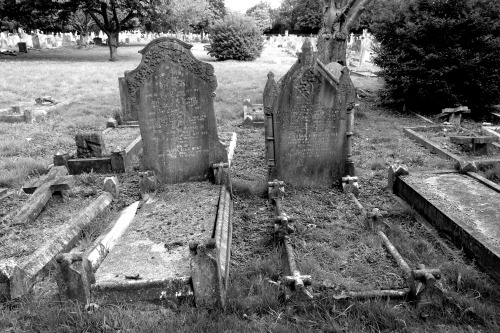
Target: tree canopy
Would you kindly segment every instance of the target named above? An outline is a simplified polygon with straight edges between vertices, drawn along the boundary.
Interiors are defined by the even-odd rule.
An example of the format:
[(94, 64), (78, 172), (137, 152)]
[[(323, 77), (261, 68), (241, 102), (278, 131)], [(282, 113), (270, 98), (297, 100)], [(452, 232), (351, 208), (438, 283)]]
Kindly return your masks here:
[(371, 28), (375, 36), (381, 43), (375, 63), (383, 68), (381, 73), (386, 79), (387, 97), (396, 102), (405, 103), (408, 107), (417, 108), (422, 112), (435, 113), (442, 108), (463, 105), (469, 106), (473, 111), (473, 115), (480, 117), (488, 111), (488, 106), (500, 102), (500, 3), (496, 0), (411, 0), (402, 2), (397, 0), (383, 0), (380, 7), (372, 9), (379, 14), (372, 19)]
[(269, 4), (265, 2), (260, 2), (260, 3), (250, 8), (246, 11), (246, 15), (253, 18), (258, 28), (263, 32), (268, 29), (272, 27), (271, 16), (271, 8)]

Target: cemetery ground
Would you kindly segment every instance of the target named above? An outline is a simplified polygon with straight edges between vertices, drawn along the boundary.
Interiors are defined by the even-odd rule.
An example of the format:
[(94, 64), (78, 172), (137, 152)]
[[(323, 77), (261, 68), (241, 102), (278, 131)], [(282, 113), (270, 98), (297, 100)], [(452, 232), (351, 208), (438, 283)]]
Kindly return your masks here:
[[(441, 287), (443, 291), (431, 305), (416, 308), (402, 300), (335, 300), (342, 290), (396, 289), (404, 286), (400, 270), (375, 233), (366, 229), (355, 204), (337, 186), (326, 189), (287, 187), (283, 204), (286, 212), (295, 218), (297, 230), (293, 245), (300, 273), (312, 275), (315, 299), (307, 304), (285, 304), (280, 287), (282, 249), (278, 238), (273, 236), (273, 213), (266, 197), (266, 166), (263, 128), (241, 128), (244, 98), (260, 104), (268, 72), (272, 71), (278, 80), (296, 60), (280, 48), (266, 48), (261, 58), (253, 62), (216, 62), (203, 51), (202, 45), (196, 43), (192, 51), (197, 58), (214, 65), (218, 83), (215, 105), (219, 132), (234, 131), (238, 136), (232, 171), (234, 202), (231, 278), (226, 310), (208, 310), (191, 307), (187, 304), (162, 307), (128, 304), (101, 307), (92, 313), (86, 312), (80, 304), (60, 303), (56, 293), (53, 270), (48, 269), (29, 298), (0, 304), (0, 331), (5, 332), (105, 332), (109, 331), (132, 332), (167, 331), (180, 332), (325, 332), (348, 331), (453, 332), (500, 332), (500, 294), (498, 286), (448, 241), (435, 237), (435, 233), (418, 222), (412, 210), (404, 206), (387, 191), (387, 167), (392, 164), (405, 164), (411, 171), (454, 169), (454, 163), (431, 153), (404, 135), (402, 128), (426, 125), (421, 119), (381, 106), (374, 94), (384, 83), (376, 78), (352, 77), (355, 85), (367, 92), (357, 102), (353, 140), (353, 156), (360, 183), (360, 201), (369, 212), (374, 208), (388, 212), (389, 238), (412, 267), (419, 263), (442, 270)], [(78, 176), (71, 195), (52, 199), (34, 225), (11, 226), (7, 220), (28, 197), (19, 189), (26, 180), (45, 173), (56, 150), (74, 151), (74, 134), (82, 131), (103, 130), (107, 119), (118, 111), (120, 105), (117, 78), (140, 63), (139, 47), (127, 46), (119, 49), (120, 62), (108, 62), (106, 47), (81, 50), (67, 48), (34, 52), (16, 57), (0, 58), (1, 86), (0, 107), (7, 107), (45, 95), (72, 103), (38, 119), (32, 124), (0, 124), (0, 187), (8, 187), (10, 195), (0, 202), (0, 259), (25, 256), (76, 212), (101, 193), (103, 175), (91, 173)], [(117, 176), (121, 185), (120, 196), (98, 220), (85, 230), (82, 246), (91, 243), (122, 208), (139, 199), (138, 168)], [(492, 180), (496, 172), (490, 170)]]

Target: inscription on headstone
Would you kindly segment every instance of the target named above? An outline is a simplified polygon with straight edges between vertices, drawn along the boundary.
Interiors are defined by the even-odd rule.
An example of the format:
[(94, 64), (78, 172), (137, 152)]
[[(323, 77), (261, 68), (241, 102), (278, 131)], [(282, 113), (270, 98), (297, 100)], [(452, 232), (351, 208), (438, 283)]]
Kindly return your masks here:
[(328, 186), (343, 176), (346, 171), (346, 165), (350, 151), (349, 145), (350, 127), (352, 123), (351, 111), (354, 106), (355, 92), (347, 67), (334, 74), (318, 60), (309, 40), (306, 40), (299, 55), (299, 59), (282, 79), (279, 88), (274, 81), (274, 75), (270, 73), (264, 94), (264, 105), (267, 122), (266, 130), (269, 170), (269, 176), (298, 186)]
[(192, 46), (174, 38), (163, 37), (152, 41), (139, 53), (143, 54), (141, 63), (137, 68), (126, 75), (126, 79), (130, 97), (132, 113), (137, 112), (144, 146), (144, 163), (146, 168), (154, 170), (161, 181), (169, 183), (202, 180), (209, 176), (210, 167), (216, 163), (227, 162), (227, 155), (224, 145), (219, 141), (213, 104), (214, 93), (217, 83), (212, 66), (196, 59), (189, 50)]

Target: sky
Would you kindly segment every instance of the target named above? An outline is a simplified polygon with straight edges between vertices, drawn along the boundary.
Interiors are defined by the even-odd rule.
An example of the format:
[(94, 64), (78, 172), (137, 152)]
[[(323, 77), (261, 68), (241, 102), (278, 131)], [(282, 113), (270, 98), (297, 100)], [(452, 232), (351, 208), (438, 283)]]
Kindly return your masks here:
[[(225, 7), (230, 9), (234, 11), (238, 11), (244, 13), (245, 13), (247, 9), (261, 2), (263, 0), (225, 0)], [(266, 0), (263, 2), (269, 2), (272, 8), (276, 8), (280, 5), (282, 0)]]

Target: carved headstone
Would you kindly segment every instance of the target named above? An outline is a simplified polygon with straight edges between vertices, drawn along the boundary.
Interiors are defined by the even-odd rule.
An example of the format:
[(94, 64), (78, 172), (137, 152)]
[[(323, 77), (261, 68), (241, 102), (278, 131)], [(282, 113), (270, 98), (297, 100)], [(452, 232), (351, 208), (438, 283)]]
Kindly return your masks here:
[(143, 163), (145, 168), (154, 171), (160, 181), (168, 183), (202, 180), (208, 178), (212, 164), (227, 162), (227, 155), (224, 145), (219, 141), (213, 104), (214, 93), (217, 83), (212, 65), (197, 60), (190, 51), (191, 45), (174, 38), (163, 37), (152, 41), (142, 51), (142, 63), (134, 70), (127, 74), (126, 79), (130, 95), (132, 112), (138, 113), (144, 153)]
[(266, 133), (270, 179), (278, 179), (294, 185), (303, 186), (328, 186), (348, 174), (352, 176), (354, 172), (350, 155), (350, 138), (352, 134), (353, 110), (355, 99), (355, 89), (346, 67), (334, 74), (318, 60), (308, 38), (304, 43), (298, 60), (280, 81), (278, 87), (274, 81), (274, 75), (269, 75), (264, 94), (264, 106), (267, 120)]

